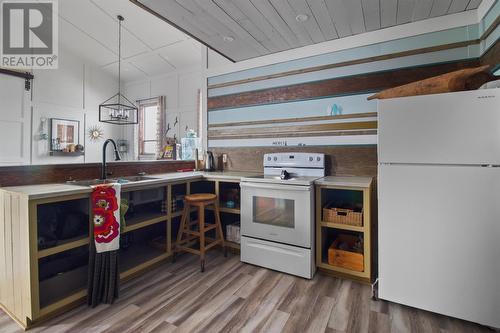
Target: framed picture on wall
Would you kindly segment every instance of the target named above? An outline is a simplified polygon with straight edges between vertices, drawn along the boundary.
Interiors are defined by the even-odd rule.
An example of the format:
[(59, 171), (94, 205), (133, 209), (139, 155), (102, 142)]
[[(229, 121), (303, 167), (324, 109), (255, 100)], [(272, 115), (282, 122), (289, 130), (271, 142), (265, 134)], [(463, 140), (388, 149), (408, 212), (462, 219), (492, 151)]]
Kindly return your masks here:
[(62, 151), (67, 150), (68, 146), (72, 145), (73, 146), (79, 144), (79, 121), (63, 119), (51, 118), (51, 151)]

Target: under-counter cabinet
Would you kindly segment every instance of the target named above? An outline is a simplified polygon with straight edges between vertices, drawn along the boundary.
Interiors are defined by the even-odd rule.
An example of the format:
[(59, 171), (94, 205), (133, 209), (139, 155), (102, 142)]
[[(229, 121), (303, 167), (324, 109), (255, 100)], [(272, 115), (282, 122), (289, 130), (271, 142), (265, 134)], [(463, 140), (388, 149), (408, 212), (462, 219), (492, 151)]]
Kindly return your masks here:
[(372, 236), (372, 226), (371, 216), (372, 202), (371, 198), (372, 192), (372, 177), (338, 177), (330, 176), (316, 181), (316, 265), (321, 269), (340, 276), (351, 278), (365, 282), (371, 282), (372, 276), (372, 262), (371, 258)]
[[(0, 280), (0, 303), (3, 309), (20, 324), (24, 327), (29, 327), (31, 323), (61, 312), (68, 308), (84, 301), (87, 289), (90, 233), (91, 227), (90, 188), (82, 193), (32, 199), (28, 196), (16, 192), (0, 191), (0, 217), (0, 228), (5, 231), (0, 238), (0, 264), (2, 268)], [(170, 256), (171, 233), (170, 222), (172, 212), (168, 210), (167, 200), (170, 196), (171, 186), (164, 185), (147, 188), (122, 189), (122, 195), (129, 203), (129, 209), (125, 215), (125, 222), (122, 226), (120, 238), (120, 279), (124, 280), (142, 272)]]
[(0, 191), (0, 229), (3, 231), (0, 238), (0, 267), (2, 267), (0, 281), (0, 301), (2, 308), (22, 326), (27, 328), (33, 321), (50, 314), (65, 306), (85, 297), (87, 284), (88, 249), (90, 224), (90, 193), (82, 193), (32, 199), (28, 195), (14, 192)]
[[(17, 191), (0, 190), (0, 230), (4, 231), (0, 236), (0, 306), (23, 327), (27, 328), (34, 322), (64, 311), (84, 301), (86, 296), (88, 269), (88, 249), (91, 236), (90, 188), (59, 185), (46, 185), (49, 190), (40, 195), (28, 195), (21, 190)], [(221, 199), (220, 207), (225, 234), (227, 224), (239, 222), (239, 178), (218, 178), (199, 180), (185, 180), (147, 186), (122, 187), (121, 197), (129, 203), (120, 237), (120, 279), (124, 280), (138, 275), (169, 258), (181, 217), (184, 194), (207, 192), (216, 193)], [(228, 247), (239, 249), (239, 243), (227, 242)], [(45, 185), (35, 185), (36, 189), (45, 189)], [(52, 196), (51, 189), (58, 193)], [(193, 210), (193, 219), (198, 214)], [(229, 206), (226, 201), (233, 201)]]

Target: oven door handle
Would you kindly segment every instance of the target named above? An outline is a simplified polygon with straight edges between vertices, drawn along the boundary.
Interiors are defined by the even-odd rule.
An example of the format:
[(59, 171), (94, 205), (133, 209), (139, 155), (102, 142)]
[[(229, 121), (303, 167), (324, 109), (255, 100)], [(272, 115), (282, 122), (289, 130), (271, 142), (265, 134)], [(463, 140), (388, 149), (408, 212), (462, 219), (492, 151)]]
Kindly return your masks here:
[(243, 187), (261, 189), (281, 190), (302, 191), (312, 191), (312, 186), (289, 185), (281, 184), (275, 184), (257, 183), (241, 182), (239, 187), (245, 188)]

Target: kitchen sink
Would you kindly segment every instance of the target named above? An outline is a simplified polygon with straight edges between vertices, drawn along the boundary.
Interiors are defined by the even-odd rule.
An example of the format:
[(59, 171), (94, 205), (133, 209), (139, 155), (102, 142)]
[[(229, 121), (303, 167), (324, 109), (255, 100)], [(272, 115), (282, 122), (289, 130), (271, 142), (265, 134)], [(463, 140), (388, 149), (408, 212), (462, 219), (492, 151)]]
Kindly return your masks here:
[(117, 181), (118, 180), (112, 179), (108, 179), (104, 180), (100, 179), (95, 179), (91, 180), (87, 180), (73, 181), (68, 181), (66, 182), (67, 184), (83, 186), (89, 186), (103, 184), (113, 183)]
[(127, 177), (121, 177), (117, 178), (118, 182), (122, 181), (125, 182), (135, 182), (149, 180), (154, 180), (159, 178), (144, 176), (129, 176)]
[(127, 177), (121, 177), (114, 179), (104, 179), (106, 180), (98, 179), (89, 180), (71, 181), (67, 181), (67, 185), (68, 184), (83, 186), (90, 186), (102, 184), (116, 183), (120, 183), (123, 184), (144, 181), (148, 180), (152, 180), (159, 179), (154, 177), (140, 176), (129, 176)]

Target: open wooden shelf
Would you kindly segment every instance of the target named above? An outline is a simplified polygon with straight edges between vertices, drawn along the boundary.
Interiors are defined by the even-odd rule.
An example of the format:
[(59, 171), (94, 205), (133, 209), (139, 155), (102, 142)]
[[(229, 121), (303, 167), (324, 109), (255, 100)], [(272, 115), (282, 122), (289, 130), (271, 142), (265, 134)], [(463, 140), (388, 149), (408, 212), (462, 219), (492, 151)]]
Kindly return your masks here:
[(44, 249), (38, 250), (38, 258), (42, 258), (69, 250), (82, 246), (89, 244), (89, 236), (80, 236), (76, 237), (60, 242), (58, 245)]
[(40, 309), (40, 316), (45, 316), (50, 314), (64, 307), (66, 307), (70, 304), (78, 303), (79, 302), (83, 302), (85, 297), (87, 296), (87, 292), (86, 288), (76, 292), (60, 300), (45, 307)]
[(367, 273), (363, 271), (363, 272), (352, 270), (332, 265), (329, 264), (325, 262), (322, 262), (317, 265), (320, 268), (332, 271), (334, 271), (350, 276), (348, 275), (354, 276), (361, 280), (365, 280), (365, 282), (367, 278), (369, 281), (369, 276), (367, 276)]
[(67, 156), (71, 157), (80, 156), (84, 156), (85, 154), (85, 152), (83, 151), (67, 152), (61, 151), (50, 151), (49, 155), (52, 156)]
[[(371, 282), (372, 275), (371, 258), (371, 202), (372, 188), (371, 181), (367, 187), (358, 187), (358, 185), (350, 187), (344, 186), (329, 185), (325, 184), (316, 186), (316, 263), (317, 267), (332, 274), (337, 274), (345, 278), (350, 278), (367, 283)], [(363, 240), (363, 263), (364, 271), (357, 271), (329, 264), (328, 261), (328, 253), (327, 249), (339, 234), (354, 234), (356, 233), (362, 234)], [(361, 204), (363, 209), (363, 225), (359, 226), (323, 221), (323, 206), (333, 199), (336, 199), (342, 202), (346, 202), (354, 204)]]
[(139, 244), (135, 244), (128, 249), (120, 251), (120, 279), (125, 279), (130, 276), (153, 265), (158, 262), (169, 257), (170, 253), (164, 251), (156, 248), (146, 243)]
[[(219, 211), (225, 213), (236, 214), (240, 214), (240, 209), (238, 208), (231, 208), (220, 206), (219, 207)], [(207, 210), (214, 210), (214, 208), (212, 207), (206, 207)]]
[(129, 218), (125, 220), (125, 226), (123, 229), (122, 233), (125, 233), (142, 228), (158, 223), (167, 221), (168, 217), (166, 213), (156, 212), (150, 213), (142, 213), (139, 215)]
[(180, 211), (176, 211), (171, 214), (172, 219), (173, 218), (177, 217), (182, 216), (183, 212), (183, 210), (178, 210)]
[[(171, 218), (174, 218), (182, 216), (184, 210), (182, 209), (177, 211), (176, 211), (171, 214)], [(191, 212), (196, 212), (197, 210), (197, 208), (195, 207), (191, 207)]]
[(240, 249), (240, 244), (235, 242), (225, 240), (224, 242), (227, 247), (235, 249)]
[(67, 298), (87, 288), (88, 272), (88, 265), (83, 265), (85, 266), (78, 267), (72, 270), (50, 277), (39, 282), (40, 302), (40, 308), (42, 309), (60, 302), (62, 302)]
[(330, 222), (323, 221), (319, 224), (323, 227), (332, 228), (336, 229), (353, 231), (365, 233), (365, 228), (362, 226), (355, 226), (346, 224), (342, 224)]

